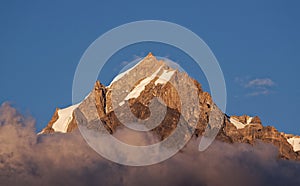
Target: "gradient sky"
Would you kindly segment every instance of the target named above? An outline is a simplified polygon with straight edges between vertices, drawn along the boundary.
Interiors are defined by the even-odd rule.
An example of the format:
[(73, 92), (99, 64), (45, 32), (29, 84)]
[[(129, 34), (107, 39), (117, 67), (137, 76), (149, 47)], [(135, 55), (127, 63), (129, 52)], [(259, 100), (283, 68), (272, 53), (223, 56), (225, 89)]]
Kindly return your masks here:
[[(228, 97), (227, 111), (228, 115), (239, 115), (244, 114), (260, 116), (264, 125), (273, 125), (281, 131), (300, 135), (300, 125), (297, 112), (300, 105), (299, 73), (300, 65), (300, 18), (300, 1), (248, 1), (247, 3), (239, 1), (179, 1), (180, 3), (169, 1), (101, 1), (19, 1), (8, 0), (0, 2), (0, 102), (9, 101), (22, 112), (32, 115), (37, 121), (38, 131), (45, 126), (52, 116), (56, 107), (64, 107), (71, 104), (72, 88), (72, 83), (75, 70), (83, 53), (92, 42), (102, 34), (115, 27), (133, 21), (152, 19), (170, 21), (188, 28), (201, 37), (209, 46), (217, 58), (223, 71), (226, 81)], [(103, 83), (107, 84), (127, 62), (132, 60), (138, 56), (142, 57), (151, 51), (156, 55), (168, 57), (175, 61), (183, 63), (189, 58), (176, 49), (164, 45), (153, 43), (145, 43), (131, 46), (117, 53), (111, 58), (111, 62), (101, 73), (99, 77)], [(203, 83), (203, 87), (208, 91), (205, 78), (191, 69), (190, 75)]]

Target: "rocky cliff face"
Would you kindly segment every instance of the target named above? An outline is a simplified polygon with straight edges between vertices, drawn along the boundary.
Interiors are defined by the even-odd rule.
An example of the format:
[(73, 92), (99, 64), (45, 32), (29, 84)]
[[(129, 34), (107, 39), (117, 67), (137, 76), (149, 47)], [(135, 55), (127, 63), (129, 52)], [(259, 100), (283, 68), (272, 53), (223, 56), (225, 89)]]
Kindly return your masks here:
[[(216, 139), (229, 143), (248, 143), (254, 145), (258, 140), (275, 145), (279, 149), (280, 158), (295, 160), (300, 160), (300, 149), (299, 144), (300, 140), (297, 136), (285, 134), (270, 126), (264, 127), (258, 117), (242, 116), (228, 116), (222, 113), (215, 116), (214, 111), (219, 111), (217, 107), (214, 103), (209, 93), (203, 91), (200, 84), (185, 73), (171, 68), (162, 61), (158, 61), (151, 53), (132, 68), (121, 74), (116, 77), (110, 86), (106, 87), (98, 81), (95, 84), (94, 88), (87, 99), (92, 99), (96, 107), (98, 115), (107, 131), (113, 134), (119, 127), (123, 127), (123, 123), (129, 121), (135, 123), (141, 123), (150, 129), (151, 132), (161, 140), (167, 138), (176, 128), (181, 116), (184, 116), (184, 122), (186, 126), (186, 130), (191, 131), (191, 135), (202, 136), (207, 126), (210, 128), (221, 128)], [(49, 124), (42, 130), (42, 134), (57, 132), (70, 132), (77, 128), (77, 124), (76, 115), (74, 111), (80, 104), (61, 110), (57, 108)], [(157, 126), (152, 126), (157, 122), (161, 123)], [(214, 121), (222, 121), (221, 123), (208, 121)], [(151, 118), (152, 115), (160, 117)]]
[[(293, 151), (293, 147), (288, 141), (288, 139), (283, 132), (279, 132), (275, 127), (269, 126), (264, 127), (261, 123), (260, 119), (258, 117), (254, 117), (248, 124), (246, 119), (250, 117), (245, 115), (238, 117), (236, 116), (228, 117), (224, 124), (223, 130), (220, 133), (218, 137), (223, 141), (231, 143), (248, 143), (254, 145), (258, 140), (275, 145), (278, 149), (280, 158), (285, 159), (300, 160), (300, 151)], [(242, 128), (239, 128), (235, 125), (236, 123), (232, 118), (236, 119), (240, 122), (246, 126)]]

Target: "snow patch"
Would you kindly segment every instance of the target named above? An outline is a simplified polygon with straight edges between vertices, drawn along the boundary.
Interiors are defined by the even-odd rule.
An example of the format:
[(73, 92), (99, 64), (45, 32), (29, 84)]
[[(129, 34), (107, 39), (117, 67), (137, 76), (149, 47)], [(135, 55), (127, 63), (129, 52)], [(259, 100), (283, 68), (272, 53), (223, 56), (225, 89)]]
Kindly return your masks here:
[(165, 70), (163, 72), (155, 82), (155, 85), (159, 84), (163, 84), (169, 81), (174, 74), (175, 72), (175, 70), (171, 71)]
[(247, 120), (247, 124), (250, 124), (251, 123), (253, 118), (251, 117), (250, 116)]
[(125, 104), (125, 101), (123, 101), (119, 103), (119, 106), (121, 106)]
[(139, 63), (143, 61), (143, 59), (141, 60), (136, 64), (132, 67), (125, 71), (117, 75), (112, 81), (109, 85), (108, 87), (110, 87), (112, 84), (113, 83), (117, 81), (122, 78), (122, 77), (128, 73), (133, 69), (139, 64), (141, 64)]
[(240, 122), (236, 119), (232, 117), (229, 118), (231, 119), (229, 119), (232, 124), (235, 125), (236, 128), (239, 129), (246, 127), (244, 126), (246, 125)]
[(300, 137), (294, 137), (287, 139), (288, 143), (290, 143), (292, 145), (294, 152), (300, 151)]
[(52, 128), (53, 128), (55, 132), (59, 132), (66, 133), (67, 131), (68, 126), (71, 121), (72, 121), (73, 117), (73, 111), (78, 107), (80, 103), (73, 105), (64, 109), (62, 109), (58, 110), (58, 120), (53, 123)]
[(140, 82), (125, 98), (124, 100), (128, 100), (130, 99), (139, 97), (140, 93), (145, 89), (146, 85), (147, 85), (156, 77), (160, 70), (161, 70), (162, 66), (159, 69), (153, 73), (150, 77), (147, 77)]

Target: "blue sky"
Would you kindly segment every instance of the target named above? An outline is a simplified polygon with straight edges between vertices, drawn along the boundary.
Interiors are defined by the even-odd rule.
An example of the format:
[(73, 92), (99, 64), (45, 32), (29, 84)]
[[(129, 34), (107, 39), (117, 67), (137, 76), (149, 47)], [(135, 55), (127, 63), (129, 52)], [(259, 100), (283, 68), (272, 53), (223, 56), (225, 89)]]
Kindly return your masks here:
[[(56, 107), (63, 107), (71, 104), (73, 74), (81, 56), (89, 45), (100, 35), (113, 28), (128, 22), (149, 19), (165, 20), (176, 23), (188, 28), (200, 36), (211, 48), (218, 60), (225, 76), (228, 96), (227, 113), (231, 115), (239, 114), (259, 115), (265, 125), (272, 125), (282, 131), (289, 133), (300, 134), (300, 124), (298, 120), (299, 97), (300, 91), (298, 86), (300, 63), (300, 21), (299, 2), (295, 1), (209, 1), (144, 1), (17, 1), (7, 1), (0, 2), (0, 102), (9, 101), (22, 112), (30, 114), (37, 120), (37, 126), (38, 130), (45, 126), (50, 119)], [(107, 85), (126, 61), (132, 60), (137, 56), (142, 56), (151, 51), (156, 55), (167, 56), (176, 61), (181, 62), (189, 58), (174, 48), (153, 43), (146, 43), (129, 46), (112, 57), (111, 62), (101, 73), (99, 77)], [(199, 80), (207, 88), (205, 79), (201, 74), (196, 74), (191, 71), (191, 75)]]

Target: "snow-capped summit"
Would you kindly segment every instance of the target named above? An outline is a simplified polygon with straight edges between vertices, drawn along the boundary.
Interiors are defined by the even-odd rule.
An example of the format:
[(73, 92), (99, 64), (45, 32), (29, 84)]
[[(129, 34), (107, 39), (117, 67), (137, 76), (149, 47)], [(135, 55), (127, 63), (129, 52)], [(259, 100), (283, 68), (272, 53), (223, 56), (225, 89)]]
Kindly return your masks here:
[[(57, 109), (49, 123), (39, 134), (44, 134), (58, 132), (64, 133), (74, 131), (77, 127), (81, 117), (76, 114), (76, 110), (81, 109), (88, 111), (90, 106), (94, 106), (97, 110), (98, 117), (110, 133), (114, 133), (119, 127), (123, 126), (122, 119), (115, 116), (118, 114), (127, 119), (134, 121), (147, 120), (152, 114), (149, 109), (153, 98), (158, 98), (161, 100), (158, 104), (155, 112), (162, 112), (165, 105), (167, 109), (164, 117), (159, 125), (150, 130), (156, 135), (162, 140), (168, 137), (177, 126), (180, 116), (184, 115), (184, 122), (187, 126), (187, 131), (192, 126), (196, 128), (192, 135), (199, 136), (203, 135), (207, 126), (212, 129), (217, 128), (221, 128), (218, 133), (217, 139), (229, 143), (245, 143), (254, 144), (258, 140), (268, 143), (272, 143), (274, 146), (278, 147), (280, 158), (287, 159), (300, 160), (300, 137), (283, 133), (270, 126), (263, 126), (260, 120), (257, 116), (228, 116), (220, 112), (217, 106), (213, 101), (209, 93), (203, 91), (200, 83), (190, 77), (184, 72), (172, 68), (162, 60), (157, 60), (153, 54), (149, 53), (146, 57), (131, 68), (120, 74), (115, 77), (108, 87), (97, 81), (94, 88), (86, 99), (80, 103), (63, 109)], [(221, 117), (223, 122), (220, 124), (209, 121), (215, 117)], [(184, 105), (195, 106), (188, 110), (182, 109)], [(194, 121), (198, 122), (194, 125), (190, 124)], [(211, 113), (218, 113), (217, 115)]]

